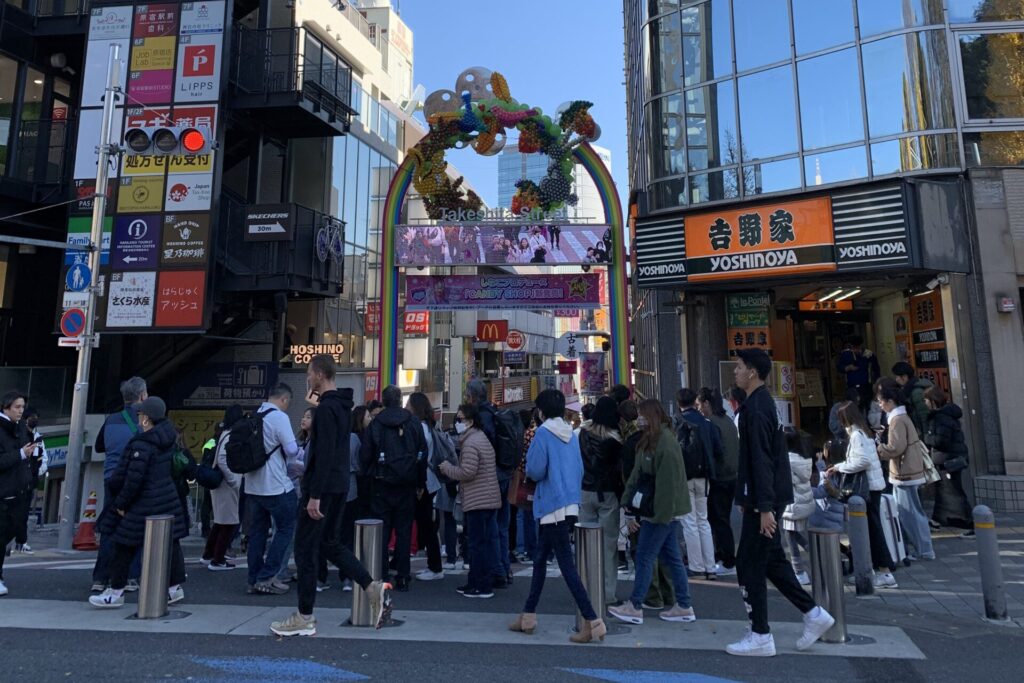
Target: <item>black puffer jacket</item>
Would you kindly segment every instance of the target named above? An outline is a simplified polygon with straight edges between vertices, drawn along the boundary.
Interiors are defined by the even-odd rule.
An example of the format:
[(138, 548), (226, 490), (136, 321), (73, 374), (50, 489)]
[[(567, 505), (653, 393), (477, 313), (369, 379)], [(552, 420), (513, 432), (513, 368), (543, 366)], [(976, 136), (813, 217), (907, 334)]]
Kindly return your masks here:
[[(184, 509), (172, 476), (172, 459), (176, 441), (176, 432), (172, 423), (163, 419), (150, 430), (135, 435), (125, 448), (123, 455), (109, 482), (115, 497), (112, 505), (106, 508), (99, 521), (98, 527), (101, 534), (112, 534), (115, 542), (131, 546), (141, 546), (144, 540), (145, 520), (147, 516), (172, 514), (175, 518), (172, 538), (176, 540), (187, 537), (187, 523)], [(122, 518), (116, 510), (123, 510), (126, 514)]]
[(966, 457), (968, 453), (964, 434), (960, 422), (963, 414), (960, 406), (949, 403), (941, 408), (930, 412), (927, 418), (924, 441), (932, 450), (932, 457), (938, 467), (942, 470), (942, 463), (950, 459), (960, 456)]
[(32, 473), (30, 459), (22, 459), (21, 448), (30, 440), (22, 426), (0, 416), (0, 499), (8, 498), (20, 495), (31, 486)]
[(622, 464), (623, 445), (617, 431), (607, 430), (598, 431), (599, 428), (589, 426), (581, 429), (579, 436), (580, 449), (584, 466), (584, 473), (581, 490), (592, 492), (612, 492), (620, 496), (624, 488)]

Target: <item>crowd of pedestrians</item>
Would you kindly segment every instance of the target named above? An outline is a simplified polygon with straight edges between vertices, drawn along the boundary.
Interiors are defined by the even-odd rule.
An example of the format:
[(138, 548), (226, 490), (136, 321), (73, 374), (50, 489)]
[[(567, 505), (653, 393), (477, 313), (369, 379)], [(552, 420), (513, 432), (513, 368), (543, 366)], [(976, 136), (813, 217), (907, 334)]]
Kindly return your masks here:
[[(772, 362), (762, 350), (739, 351), (733, 385), (724, 398), (717, 389), (679, 390), (674, 421), (658, 399), (633, 400), (628, 388), (619, 385), (586, 409), (577, 429), (568, 421), (564, 396), (557, 389), (540, 392), (533, 410), (515, 413), (495, 407), (482, 380), (470, 381), (450, 431), (443, 430), (428, 397), (386, 387), (379, 402), (355, 407), (351, 389), (337, 388), (334, 359), (323, 354), (310, 360), (306, 378), (311, 402), (294, 430), (289, 415), (294, 392), (284, 383), (271, 388), (263, 405), (247, 414), (239, 405), (229, 407), (198, 462), (186, 449), (160, 398), (148, 394), (144, 380), (134, 377), (121, 384), (123, 408), (107, 417), (94, 447), (105, 454), (103, 508), (97, 524), (101, 540), (89, 603), (103, 609), (123, 606), (125, 592), (137, 590), (146, 516), (174, 515), (168, 603), (184, 600), (185, 566), (180, 544), (191, 526), (186, 498), (190, 480), (210, 490), (212, 520), (200, 562), (210, 571), (233, 571), (238, 556), (245, 555), (247, 593), (285, 595), (296, 584), (298, 611), (270, 627), (278, 636), (314, 635), (316, 594), (329, 588), (329, 565), (337, 568), (344, 591), (364, 590), (378, 629), (390, 618), (392, 591), (407, 592), (416, 581), (441, 581), (455, 568), (469, 570), (457, 593), (469, 599), (487, 599), (513, 583), (512, 562), (533, 563), (529, 596), (510, 630), (532, 635), (538, 627), (537, 610), (550, 565), (556, 564), (584, 619), (572, 642), (602, 641), (607, 631), (602, 615), (635, 625), (644, 623), (645, 610), (670, 623), (697, 620), (687, 581), (736, 579), (752, 626), (746, 637), (726, 649), (734, 655), (769, 656), (776, 654), (767, 614), (767, 580), (803, 614), (804, 630), (796, 648), (807, 649), (835, 623), (805, 588), (811, 581), (805, 560), (808, 528), (844, 528), (847, 499), (858, 494), (867, 502), (875, 586), (895, 588), (897, 563), (936, 557), (920, 495), (922, 487), (937, 483), (934, 522), (971, 528), (970, 509), (959, 477), (968, 460), (958, 409), (938, 387), (923, 386), (894, 367), (895, 379), (878, 379), (866, 407), (878, 406), (878, 425), (865, 418), (861, 385), (831, 411), (832, 444), (815, 458), (799, 432), (782, 426), (765, 382)], [(0, 544), (7, 545), (23, 527), (40, 440), (22, 394), (9, 391), (0, 404)], [(583, 585), (572, 554), (572, 527), (576, 521), (597, 523), (603, 530), (604, 604), (597, 604)], [(355, 519), (374, 518), (383, 521), (382, 579), (375, 581), (353, 552)], [(413, 576), (410, 557), (415, 548), (425, 549), (427, 567)], [(619, 576), (631, 559), (634, 585), (620, 597)], [(894, 547), (887, 529), (901, 525), (908, 548)], [(730, 517), (738, 511), (740, 520), (738, 544)]]

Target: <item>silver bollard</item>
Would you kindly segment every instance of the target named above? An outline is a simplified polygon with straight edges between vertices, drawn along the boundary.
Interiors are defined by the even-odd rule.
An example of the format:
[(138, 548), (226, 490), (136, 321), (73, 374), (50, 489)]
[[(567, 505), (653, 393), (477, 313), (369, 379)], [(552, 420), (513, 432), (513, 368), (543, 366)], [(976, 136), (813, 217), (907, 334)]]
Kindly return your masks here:
[(136, 617), (140, 619), (152, 619), (164, 617), (168, 614), (168, 585), (171, 554), (171, 538), (174, 522), (174, 515), (147, 516), (145, 526), (141, 579)]
[(848, 532), (852, 552), (856, 591), (857, 596), (869, 596), (874, 594), (873, 576), (870, 541), (870, 537), (867, 505), (863, 498), (856, 496), (851, 496), (848, 501), (848, 511), (849, 515)]
[[(604, 592), (603, 547), (603, 527), (597, 523), (576, 523), (575, 528), (575, 540), (576, 564), (582, 583), (599, 618), (604, 612), (605, 597)], [(581, 630), (585, 620), (577, 607), (576, 618), (576, 630)]]
[[(381, 580), (383, 573), (383, 521), (376, 519), (364, 519), (355, 521), (355, 533), (354, 537), (355, 555), (367, 570), (373, 580)], [(370, 610), (370, 604), (367, 594), (357, 585), (353, 585), (352, 609), (349, 622), (354, 626), (373, 626)]]
[(980, 505), (973, 509), (974, 522), (986, 620), (1006, 622), (1008, 618), (1007, 604), (993, 511), (986, 506)]
[(809, 539), (813, 589), (813, 596), (817, 604), (827, 610), (835, 618), (835, 625), (820, 638), (827, 643), (846, 643), (849, 639), (846, 631), (842, 566), (840, 555), (840, 532), (810, 528)]

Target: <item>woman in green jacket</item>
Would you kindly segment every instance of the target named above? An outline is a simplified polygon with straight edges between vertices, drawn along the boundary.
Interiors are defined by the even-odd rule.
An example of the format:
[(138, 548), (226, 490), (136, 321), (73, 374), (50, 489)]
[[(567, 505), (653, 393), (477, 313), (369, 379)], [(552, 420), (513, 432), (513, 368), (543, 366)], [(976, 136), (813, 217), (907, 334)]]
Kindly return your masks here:
[[(622, 605), (608, 608), (610, 615), (626, 623), (643, 624), (642, 600), (651, 581), (654, 562), (656, 558), (670, 571), (675, 589), (677, 605), (661, 612), (659, 616), (662, 620), (676, 622), (694, 622), (696, 618), (690, 602), (686, 569), (683, 564), (678, 537), (679, 520), (691, 509), (682, 454), (661, 402), (649, 398), (640, 404), (638, 422), (642, 435), (637, 447), (637, 459), (622, 498), (627, 507), (643, 513), (639, 522), (634, 518), (629, 523), (630, 531), (639, 530), (634, 588), (630, 600)], [(653, 497), (653, 508), (644, 502), (644, 497)]]

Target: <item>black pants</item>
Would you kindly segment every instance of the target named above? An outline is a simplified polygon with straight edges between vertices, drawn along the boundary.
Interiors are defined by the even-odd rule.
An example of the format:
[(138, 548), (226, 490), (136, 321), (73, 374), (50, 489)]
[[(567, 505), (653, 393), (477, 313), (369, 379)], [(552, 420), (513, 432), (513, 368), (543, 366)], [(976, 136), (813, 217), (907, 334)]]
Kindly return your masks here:
[[(116, 590), (123, 590), (127, 583), (130, 566), (135, 556), (140, 550), (142, 546), (128, 545), (115, 543), (113, 555), (110, 562), (110, 586)], [(179, 540), (172, 540), (168, 586), (180, 585), (185, 582), (186, 576), (184, 559)]]
[(725, 482), (711, 481), (708, 498), (708, 520), (711, 527), (717, 560), (726, 568), (732, 569), (736, 565), (735, 542), (730, 520), (735, 493), (735, 480)]
[(426, 548), (428, 569), (433, 572), (438, 573), (442, 571), (441, 553), (438, 523), (433, 504), (435, 495), (425, 492), (416, 501), (415, 513), (418, 547)]
[(388, 545), (393, 531), (396, 538), (394, 551), (396, 575), (397, 580), (409, 580), (411, 576), (411, 567), (410, 558), (412, 526), (415, 515), (415, 505), (416, 499), (414, 487), (392, 487), (376, 482), (370, 511), (372, 517), (383, 521), (383, 539), (382, 548), (384, 573), (388, 574)]
[(0, 580), (3, 580), (3, 565), (7, 544), (16, 536), (16, 519), (18, 512), (20, 500), (16, 497), (0, 499)]
[[(347, 500), (341, 521), (341, 543), (354, 553), (355, 549), (354, 544), (354, 533), (355, 529), (354, 524), (358, 518), (358, 500), (348, 501)], [(318, 559), (318, 581), (321, 583), (327, 583), (329, 573), (328, 568), (328, 562), (324, 553), (320, 553)], [(343, 582), (345, 578), (339, 566), (339, 577)]]
[(222, 565), (225, 561), (225, 554), (237, 529), (238, 525), (227, 525), (214, 523), (209, 532), (203, 554), (203, 558)]
[[(805, 615), (815, 607), (815, 601), (800, 585), (782, 547), (781, 540), (781, 523), (770, 539), (760, 533), (760, 514), (752, 511), (744, 511), (737, 559), (738, 580), (754, 633), (763, 634), (769, 633), (767, 601), (767, 579), (793, 604)], [(782, 509), (775, 512), (776, 520), (781, 520)]]
[(299, 612), (304, 615), (311, 615), (315, 604), (318, 569), (318, 556), (322, 555), (341, 570), (342, 574), (365, 589), (372, 581), (371, 576), (355, 557), (351, 549), (341, 543), (342, 522), (346, 505), (344, 494), (324, 494), (320, 500), (320, 512), (324, 517), (320, 520), (313, 520), (305, 511), (308, 504), (308, 495), (304, 495), (300, 502), (294, 543), (299, 601)]
[(896, 565), (888, 550), (880, 515), (880, 502), (883, 491), (871, 491), (868, 503), (868, 512), (869, 536), (873, 566), (875, 570), (895, 571)]

